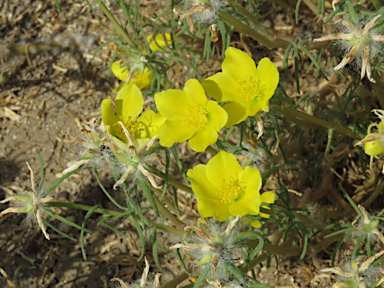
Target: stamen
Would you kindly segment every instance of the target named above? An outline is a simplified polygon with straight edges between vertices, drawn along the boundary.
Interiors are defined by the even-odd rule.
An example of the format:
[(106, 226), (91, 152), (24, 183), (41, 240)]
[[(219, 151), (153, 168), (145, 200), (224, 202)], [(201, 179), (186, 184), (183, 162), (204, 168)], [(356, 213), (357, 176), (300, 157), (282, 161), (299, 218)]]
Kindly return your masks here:
[(188, 119), (183, 121), (185, 122), (192, 127), (197, 130), (200, 131), (205, 129), (208, 123), (208, 114), (205, 108), (199, 105), (197, 105), (194, 107), (185, 114), (185, 117)]
[(263, 99), (264, 97), (265, 86), (259, 83), (261, 82), (255, 79), (254, 79), (250, 78), (245, 80), (246, 81), (238, 81), (239, 87), (239, 94), (241, 99), (250, 104), (251, 104), (255, 101), (259, 101)]
[(239, 182), (239, 180), (226, 180), (222, 185), (218, 187), (218, 197), (222, 203), (227, 204), (231, 204), (236, 202), (241, 198), (244, 193), (245, 189), (245, 187), (241, 186)]

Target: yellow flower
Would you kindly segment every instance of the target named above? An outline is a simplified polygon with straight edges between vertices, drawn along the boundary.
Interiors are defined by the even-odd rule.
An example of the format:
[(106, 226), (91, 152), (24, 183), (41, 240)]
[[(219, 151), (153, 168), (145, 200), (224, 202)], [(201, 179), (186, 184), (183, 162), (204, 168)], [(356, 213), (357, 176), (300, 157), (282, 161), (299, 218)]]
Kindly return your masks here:
[(227, 115), (224, 109), (219, 106), (217, 102), (208, 100), (200, 83), (195, 79), (189, 79), (185, 85), (184, 90), (168, 90), (155, 94), (155, 100), (156, 106), (160, 114), (166, 118), (164, 125), (163, 124), (159, 131), (160, 144), (166, 147), (170, 147), (176, 142), (182, 142), (188, 140), (191, 148), (196, 151), (201, 152), (205, 150), (210, 145), (215, 143), (218, 137), (217, 133), (225, 124), (227, 120)]
[[(234, 155), (223, 151), (221, 151), (210, 160), (207, 165), (198, 165), (188, 171), (187, 175), (191, 180), (192, 189), (198, 200), (198, 211), (202, 217), (209, 217), (213, 216), (216, 220), (223, 221), (227, 219), (230, 215), (242, 217), (246, 215), (258, 215), (260, 211), (261, 202), (269, 202), (270, 195), (266, 195), (266, 199), (262, 200), (259, 192), (262, 182), (259, 170), (251, 168), (247, 166), (243, 169), (237, 161)], [(260, 223), (253, 221), (250, 224), (255, 225)]]
[(232, 47), (228, 47), (225, 53), (226, 57), (222, 64), (222, 71), (208, 78), (202, 82), (202, 86), (207, 93), (219, 102), (226, 103), (223, 107), (228, 114), (228, 120), (225, 126), (228, 128), (245, 120), (248, 116), (252, 116), (261, 111), (268, 111), (269, 107), (269, 100), (273, 95), (278, 84), (279, 80), (279, 74), (275, 65), (267, 58), (260, 59), (257, 69), (254, 61), (244, 52)]
[[(371, 111), (373, 112), (382, 120), (378, 123), (374, 123), (370, 124), (367, 130), (367, 134), (364, 139), (355, 144), (355, 145), (359, 145), (364, 144), (364, 151), (367, 155), (372, 156), (376, 156), (380, 154), (384, 153), (384, 110), (376, 109), (375, 109)], [(371, 130), (374, 126), (379, 131), (375, 133), (371, 133)]]
[[(265, 193), (261, 194), (261, 203), (272, 204), (274, 203), (275, 199), (275, 193), (273, 192), (263, 192)], [(252, 226), (255, 227), (261, 227), (261, 224), (259, 220), (253, 220), (251, 221), (250, 221)], [(269, 218), (270, 216), (269, 214), (263, 213), (259, 213), (259, 216), (265, 218)], [(262, 205), (260, 206), (265, 209), (270, 209), (270, 207)]]
[(169, 33), (165, 33), (163, 34), (159, 33), (158, 35), (157, 33), (154, 40), (152, 34), (147, 36), (146, 39), (148, 41), (151, 51), (159, 51), (167, 49), (168, 47), (172, 45), (172, 39), (170, 34)]
[(364, 142), (364, 151), (367, 155), (372, 156), (376, 156), (380, 154), (384, 153), (384, 121), (382, 120), (378, 125), (377, 123), (378, 133), (368, 133), (364, 139), (367, 142)]
[(122, 66), (123, 62), (124, 61), (115, 61), (112, 65), (111, 69), (116, 78), (117, 78), (123, 81), (118, 87), (113, 90), (114, 91), (122, 89), (123, 87), (127, 85), (127, 82), (130, 83), (137, 85), (139, 89), (142, 89), (148, 87), (151, 83), (153, 76), (152, 72), (150, 71), (148, 67), (144, 67), (143, 71), (140, 69), (133, 73), (133, 76), (131, 70), (132, 72), (133, 67), (129, 68), (128, 70), (126, 66)]
[(143, 110), (144, 100), (140, 90), (135, 84), (128, 84), (119, 91), (114, 102), (115, 112), (111, 104), (111, 99), (104, 99), (101, 106), (102, 120), (111, 139), (107, 139), (108, 145), (121, 165), (125, 166), (125, 171), (119, 180), (115, 183), (114, 188), (122, 184), (133, 174), (139, 171), (150, 181), (153, 186), (157, 188), (156, 184), (152, 176), (144, 167), (142, 162), (145, 157), (146, 151), (150, 148), (157, 137), (159, 128), (164, 123), (165, 118), (151, 110), (146, 111), (140, 115)]

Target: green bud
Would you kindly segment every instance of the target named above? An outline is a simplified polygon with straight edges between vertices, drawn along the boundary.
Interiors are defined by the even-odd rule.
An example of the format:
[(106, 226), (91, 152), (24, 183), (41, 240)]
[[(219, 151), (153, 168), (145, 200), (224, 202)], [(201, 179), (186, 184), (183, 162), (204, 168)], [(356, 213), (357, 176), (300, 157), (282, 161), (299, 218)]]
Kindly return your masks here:
[(87, 160), (92, 159), (96, 157), (96, 155), (91, 153), (87, 153), (85, 154), (78, 159), (81, 160)]
[(339, 282), (332, 286), (334, 287), (331, 288), (357, 288), (358, 286), (358, 281), (354, 279), (350, 279), (352, 280), (347, 280), (343, 282)]
[(218, 245), (223, 245), (224, 242), (222, 237), (218, 234), (216, 234), (214, 239), (214, 243)]
[(368, 46), (370, 44), (371, 40), (370, 36), (369, 35), (365, 35), (361, 37), (360, 40), (360, 44), (364, 46)]
[(26, 194), (16, 194), (11, 196), (18, 200), (27, 204), (32, 203), (33, 201), (32, 197), (30, 195)]
[(204, 265), (212, 262), (212, 254), (210, 253), (206, 255), (202, 257), (202, 258), (199, 262), (195, 267), (200, 267)]
[(369, 224), (371, 228), (372, 229), (373, 229), (377, 228), (379, 224), (379, 220), (375, 220), (373, 221)]

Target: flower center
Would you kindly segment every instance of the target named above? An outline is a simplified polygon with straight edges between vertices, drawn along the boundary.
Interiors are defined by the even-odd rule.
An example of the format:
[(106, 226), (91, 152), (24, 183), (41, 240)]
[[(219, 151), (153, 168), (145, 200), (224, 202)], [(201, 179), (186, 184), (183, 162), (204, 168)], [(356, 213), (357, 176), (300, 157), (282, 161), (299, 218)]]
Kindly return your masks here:
[(239, 94), (242, 100), (250, 104), (251, 104), (255, 101), (258, 101), (265, 97), (264, 96), (265, 86), (260, 84), (260, 81), (256, 80), (251, 77), (243, 81), (238, 81), (239, 87)]
[[(136, 121), (132, 120), (131, 121), (129, 117), (124, 123), (124, 121), (120, 115), (120, 120), (134, 139), (139, 139), (143, 138), (141, 136), (142, 134), (145, 130), (145, 126), (143, 123)], [(127, 144), (128, 140), (123, 129), (119, 123), (115, 123), (114, 126), (115, 131), (115, 135), (113, 135), (123, 142)]]
[(245, 189), (245, 187), (241, 186), (239, 180), (226, 180), (222, 185), (217, 187), (218, 189), (218, 197), (220, 201), (221, 202), (228, 205), (232, 204), (236, 202), (243, 196)]
[(186, 119), (183, 121), (187, 124), (191, 126), (196, 130), (204, 130), (206, 127), (208, 123), (208, 114), (205, 108), (200, 105), (196, 105), (185, 114)]

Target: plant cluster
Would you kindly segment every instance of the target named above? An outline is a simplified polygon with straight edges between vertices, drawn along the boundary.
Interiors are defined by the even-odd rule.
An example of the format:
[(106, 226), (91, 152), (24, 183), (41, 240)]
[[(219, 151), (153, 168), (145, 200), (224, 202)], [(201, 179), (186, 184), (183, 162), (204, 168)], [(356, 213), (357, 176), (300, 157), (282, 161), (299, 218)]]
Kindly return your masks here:
[[(34, 219), (48, 241), (53, 231), (74, 241), (79, 241), (51, 224), (56, 219), (81, 230), (80, 243), (85, 258), (84, 233), (94, 233), (85, 226), (91, 213), (103, 214), (100, 224), (125, 237), (109, 220), (126, 219), (136, 228), (142, 243), (140, 259), (144, 258), (148, 242), (152, 243), (154, 260), (161, 271), (160, 253), (169, 253), (178, 259), (184, 272), (168, 283), (161, 283), (158, 274), (153, 281), (148, 281), (148, 262), (140, 281), (130, 285), (119, 278), (113, 279), (119, 287), (173, 287), (188, 278), (194, 287), (271, 287), (261, 284), (254, 270), (256, 266), (270, 265), (277, 256), (292, 256), (299, 262), (305, 261), (307, 255), (330, 250), (334, 262), (342, 245), (350, 243), (348, 265), (322, 270), (346, 277), (332, 287), (373, 287), (382, 285), (383, 237), (379, 226), (384, 209), (373, 217), (365, 210), (378, 200), (383, 187), (382, 162), (380, 155), (384, 153), (384, 109), (383, 87), (381, 59), (383, 47), (384, 9), (378, 1), (353, 3), (349, 0), (342, 3), (319, 1), (317, 10), (309, 0), (303, 1), (309, 9), (325, 22), (341, 22), (340, 33), (316, 32), (318, 37), (312, 40), (301, 37), (291, 38), (273, 33), (262, 25), (258, 7), (253, 0), (242, 5), (234, 0), (193, 0), (171, 5), (152, 17), (144, 17), (139, 1), (116, 0), (125, 17), (124, 22), (116, 18), (102, 0), (92, 3), (85, 0), (94, 13), (105, 13), (110, 22), (111, 39), (100, 47), (110, 45), (116, 51), (109, 69), (122, 82), (111, 92), (112, 98), (103, 99), (100, 109), (101, 117), (84, 124), (80, 137), (68, 136), (83, 147), (80, 156), (56, 182), (44, 189), (44, 165), (41, 160), (40, 183), (36, 184), (34, 174), (29, 165), (31, 185), (20, 194), (11, 195), (0, 203), (14, 202), (13, 206), (1, 212), (0, 216), (10, 213), (26, 213), (29, 219)], [(49, 196), (57, 186), (72, 175), (86, 169), (93, 170), (99, 185), (115, 209), (56, 201)], [(268, 51), (279, 49), (285, 51), (286, 79), (273, 61), (272, 55), (256, 61), (244, 49), (234, 48), (231, 40), (239, 34), (247, 36)], [(306, 59), (310, 64), (307, 73), (314, 70), (318, 78), (327, 82), (326, 87), (303, 95), (299, 71)], [(221, 71), (204, 76), (197, 63), (217, 57), (216, 51), (223, 56)], [(63, 217), (55, 210), (64, 207), (88, 211), (81, 226)], [(180, 235), (180, 242), (170, 247), (160, 247), (155, 238), (158, 231)], [(351, 188), (346, 170), (354, 168), (366, 194), (359, 198)], [(189, 193), (191, 201), (197, 201), (196, 209), (199, 217), (180, 210), (178, 198)], [(174, 89), (171, 79), (172, 69), (177, 66), (185, 70), (186, 77), (183, 89)], [(183, 149), (202, 157), (202, 162), (186, 167), (182, 161)], [(107, 169), (114, 178), (113, 190), (103, 186), (98, 174), (100, 169)], [(360, 77), (350, 77), (346, 68), (353, 61), (361, 67)], [(332, 210), (317, 206), (317, 201), (327, 195), (336, 208)], [(186, 40), (187, 36), (195, 40), (204, 39), (204, 46), (198, 51)], [(286, 88), (291, 79), (295, 83), (299, 98), (294, 98)], [(287, 175), (298, 178), (297, 188), (286, 185)], [(172, 163), (177, 165), (180, 178), (172, 177), (170, 170)], [(116, 190), (124, 192), (125, 204), (116, 200)], [(275, 0), (274, 7), (291, 7), (291, 3)], [(343, 88), (343, 96), (334, 97), (336, 83)], [(341, 47), (334, 49), (323, 42), (337, 40)], [(150, 209), (159, 221), (150, 221), (145, 214)], [(301, 2), (297, 0), (295, 12), (298, 23)], [(360, 223), (347, 218), (353, 213), (359, 215)], [(380, 123), (375, 123), (370, 110), (379, 117)], [(335, 175), (341, 179), (336, 188), (333, 180)], [(147, 240), (144, 231), (152, 231)], [(143, 195), (147, 201), (136, 201)], [(330, 72), (326, 68), (337, 63)], [(302, 196), (298, 204), (297, 195)]]

